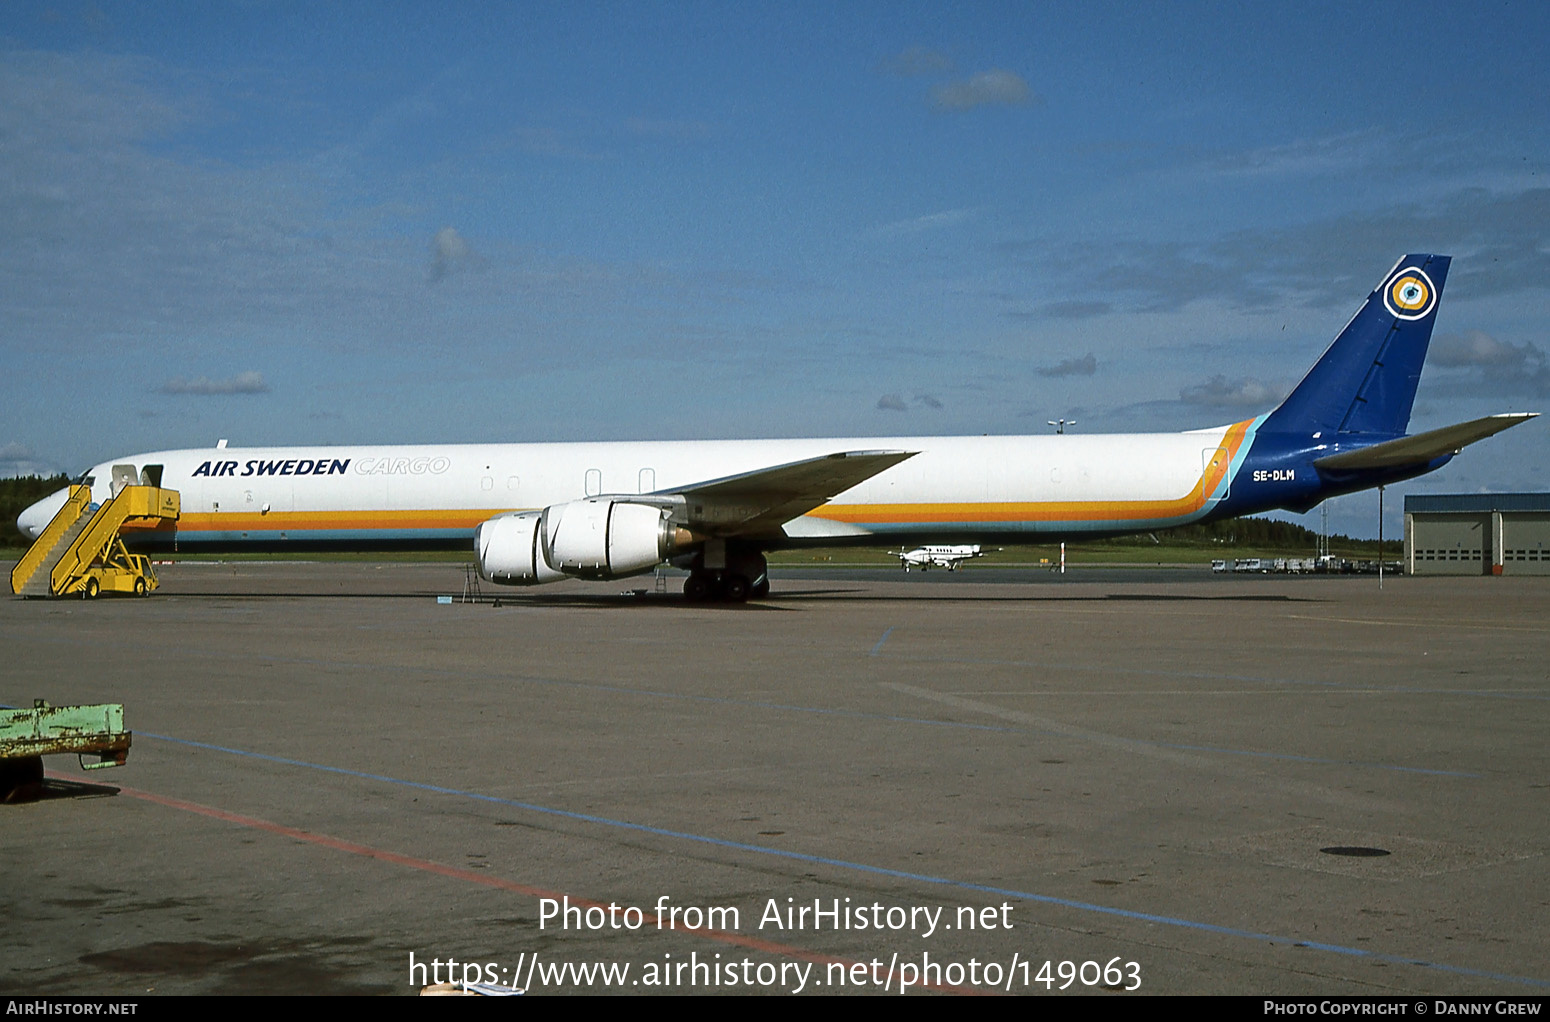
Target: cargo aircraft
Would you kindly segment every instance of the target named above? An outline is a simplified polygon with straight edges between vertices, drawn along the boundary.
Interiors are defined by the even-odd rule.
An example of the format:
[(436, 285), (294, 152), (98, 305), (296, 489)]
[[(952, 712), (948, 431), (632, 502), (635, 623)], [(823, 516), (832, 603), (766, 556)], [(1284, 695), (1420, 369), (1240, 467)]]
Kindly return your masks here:
[[(114, 458), (80, 476), (98, 502), (128, 483), (151, 483), (181, 491), (181, 518), (129, 538), (131, 546), (187, 551), (332, 548), (378, 550), (473, 547), (481, 575), (490, 582), (522, 586), (569, 578), (608, 580), (646, 573), (667, 561), (690, 571), (683, 591), (689, 599), (739, 601), (769, 593), (766, 551), (785, 546), (1062, 541), (1140, 532), (1276, 509), (1304, 512), (1330, 497), (1415, 477), (1443, 466), (1464, 447), (1538, 414), (1499, 414), (1409, 436), (1405, 434), (1451, 258), (1415, 253), (1399, 260), (1291, 394), (1273, 411), (1227, 425), (1173, 434), (916, 437), (718, 441), (234, 448), (165, 451)], [(35, 537), (67, 499), (63, 489), (25, 510), (17, 524)]]

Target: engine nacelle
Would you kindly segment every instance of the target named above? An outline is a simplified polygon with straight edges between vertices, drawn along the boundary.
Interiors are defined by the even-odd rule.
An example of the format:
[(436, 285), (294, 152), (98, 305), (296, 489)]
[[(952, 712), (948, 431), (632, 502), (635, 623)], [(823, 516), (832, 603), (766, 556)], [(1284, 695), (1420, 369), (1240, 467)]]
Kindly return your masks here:
[(566, 577), (564, 573), (550, 567), (542, 553), (539, 535), (542, 513), (534, 511), (496, 516), (480, 524), (475, 533), (474, 544), (480, 576), (496, 584), (517, 585), (534, 585), (557, 580)]
[(672, 526), (660, 506), (606, 497), (595, 497), (545, 507), (540, 528), (541, 553), (549, 568), (573, 576), (591, 579), (611, 579), (637, 574), (651, 569), (668, 557), (686, 535)]

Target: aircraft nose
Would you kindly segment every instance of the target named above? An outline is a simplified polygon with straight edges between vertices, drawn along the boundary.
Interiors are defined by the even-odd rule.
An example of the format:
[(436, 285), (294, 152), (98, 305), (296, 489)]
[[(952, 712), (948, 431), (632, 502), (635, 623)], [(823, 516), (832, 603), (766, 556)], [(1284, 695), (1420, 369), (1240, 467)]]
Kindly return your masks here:
[(17, 528), (28, 540), (36, 540), (53, 518), (64, 505), (69, 495), (69, 488), (63, 488), (27, 507), (17, 518)]

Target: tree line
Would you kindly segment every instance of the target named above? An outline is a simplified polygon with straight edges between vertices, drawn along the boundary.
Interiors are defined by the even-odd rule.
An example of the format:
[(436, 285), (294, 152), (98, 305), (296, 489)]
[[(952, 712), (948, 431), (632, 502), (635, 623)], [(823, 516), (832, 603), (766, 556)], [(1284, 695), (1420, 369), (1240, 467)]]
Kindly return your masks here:
[(0, 547), (24, 547), (30, 545), (30, 540), (23, 537), (16, 527), (16, 518), (27, 506), (69, 484), (69, 478), (63, 474), (49, 477), (35, 476), (0, 478)]

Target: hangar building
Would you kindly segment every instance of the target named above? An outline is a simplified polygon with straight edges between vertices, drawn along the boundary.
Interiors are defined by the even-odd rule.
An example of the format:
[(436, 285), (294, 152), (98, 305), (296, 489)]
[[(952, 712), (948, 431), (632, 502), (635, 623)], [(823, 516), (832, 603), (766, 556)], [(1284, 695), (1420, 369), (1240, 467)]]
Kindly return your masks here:
[(1405, 495), (1405, 571), (1412, 575), (1461, 574), (1550, 574), (1550, 493), (1455, 494), (1451, 495)]

